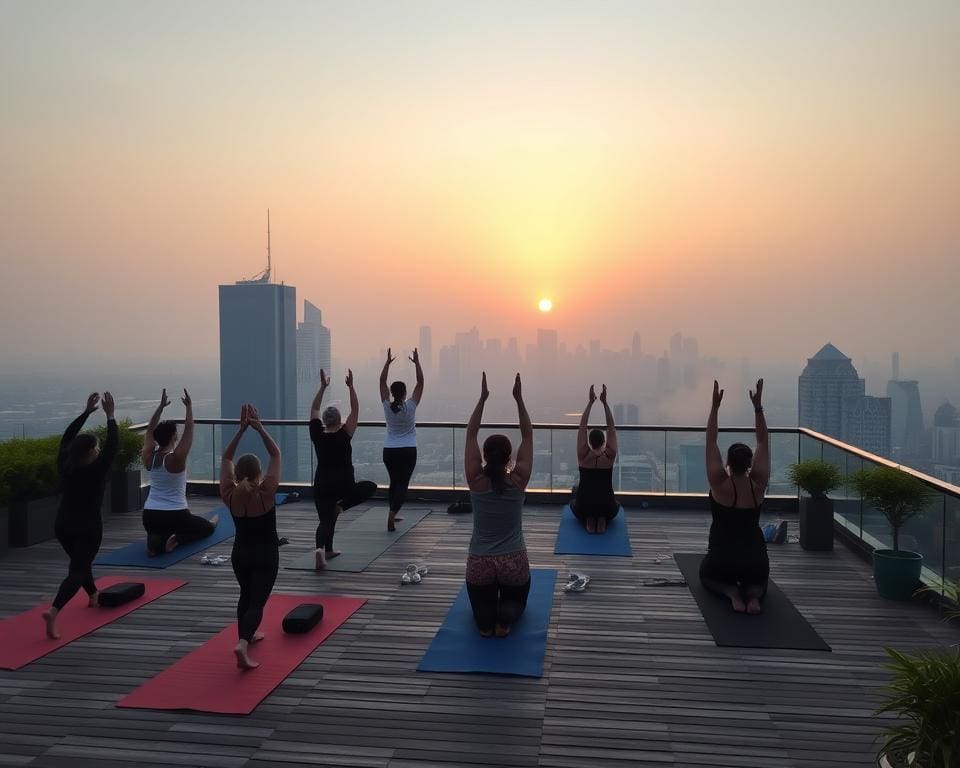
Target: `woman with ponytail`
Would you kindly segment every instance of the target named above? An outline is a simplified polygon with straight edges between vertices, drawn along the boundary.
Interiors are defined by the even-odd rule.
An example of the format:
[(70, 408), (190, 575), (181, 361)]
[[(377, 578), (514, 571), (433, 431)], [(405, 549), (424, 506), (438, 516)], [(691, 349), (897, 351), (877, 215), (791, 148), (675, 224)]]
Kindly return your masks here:
[[(114, 397), (108, 392), (104, 392), (102, 398), (97, 392), (89, 395), (85, 409), (67, 428), (60, 443), (58, 454), (58, 470), (61, 481), (61, 497), (55, 523), (55, 536), (70, 559), (68, 571), (50, 608), (42, 614), (45, 623), (47, 636), (51, 639), (59, 639), (56, 623), (57, 615), (82, 587), (89, 597), (89, 604), (92, 608), (98, 604), (98, 593), (92, 571), (92, 564), (99, 550), (102, 538), (101, 506), (107, 477), (118, 448), (118, 430), (114, 415)], [(102, 404), (107, 420), (107, 438), (101, 451), (96, 436), (79, 433), (90, 414), (97, 410), (98, 403)]]
[(483, 637), (505, 637), (524, 611), (530, 587), (529, 565), (522, 529), (522, 509), (525, 489), (532, 474), (533, 454), (533, 429), (522, 395), (520, 374), (515, 379), (513, 394), (517, 404), (521, 442), (512, 462), (512, 445), (506, 435), (494, 434), (485, 440), (481, 451), (478, 438), (484, 406), (489, 394), (485, 372), (482, 377), (480, 398), (467, 425), (465, 449), (465, 473), (470, 492), (474, 520), (473, 534), (470, 541), (465, 580), (476, 624)]
[(712, 521), (709, 536), (708, 552), (702, 561), (699, 573), (701, 581), (706, 588), (729, 599), (735, 612), (761, 613), (761, 602), (766, 593), (769, 576), (769, 562), (763, 533), (759, 525), (759, 517), (770, 474), (770, 459), (767, 428), (762, 405), (763, 379), (759, 379), (755, 391), (748, 392), (755, 409), (756, 454), (744, 443), (734, 443), (729, 447), (725, 465), (718, 446), (718, 411), (724, 393), (714, 381), (712, 405), (706, 432), (706, 468), (710, 490)]
[[(239, 430), (223, 452), (220, 477), (220, 496), (234, 518), (236, 530), (231, 558), (232, 565), (240, 590), (237, 610), (239, 639), (234, 649), (238, 668), (248, 670), (260, 665), (249, 657), (248, 646), (265, 638), (258, 630), (264, 609), (276, 579), (279, 560), (276, 524), (275, 495), (280, 481), (281, 453), (276, 443), (263, 426), (256, 408), (250, 404), (242, 406)], [(234, 463), (233, 458), (243, 434), (250, 427), (260, 435), (269, 458), (268, 470), (263, 474), (258, 456), (246, 453)]]
[(383, 405), (386, 427), (386, 434), (383, 451), (383, 458), (390, 480), (388, 499), (389, 507), (387, 526), (388, 531), (395, 531), (395, 523), (403, 519), (396, 516), (403, 505), (417, 460), (416, 425), (416, 411), (422, 397), (424, 382), (424, 377), (416, 347), (409, 359), (415, 366), (416, 384), (410, 399), (406, 398), (407, 391), (406, 384), (401, 381), (395, 381), (387, 387), (388, 368), (395, 359), (388, 348), (387, 357), (380, 375), (380, 392)]

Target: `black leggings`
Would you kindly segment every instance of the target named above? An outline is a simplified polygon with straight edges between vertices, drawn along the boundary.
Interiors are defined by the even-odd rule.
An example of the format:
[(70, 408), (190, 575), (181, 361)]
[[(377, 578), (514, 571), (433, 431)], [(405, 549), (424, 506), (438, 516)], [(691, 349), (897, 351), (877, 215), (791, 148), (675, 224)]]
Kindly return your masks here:
[(376, 483), (369, 481), (360, 481), (347, 486), (346, 490), (334, 491), (321, 487), (314, 487), (314, 499), (319, 522), (316, 531), (316, 549), (322, 548), (329, 552), (333, 550), (333, 540), (338, 514), (336, 509), (337, 505), (344, 511), (365, 501), (373, 496), (377, 489)]
[(399, 511), (405, 500), (411, 478), (415, 468), (417, 459), (417, 447), (412, 447), (383, 448), (383, 461), (387, 469), (390, 480), (388, 498), (390, 511), (395, 512)]
[(240, 639), (251, 642), (254, 634), (262, 621), (263, 611), (274, 585), (278, 572), (279, 556), (273, 541), (266, 545), (253, 550), (234, 548), (231, 558), (232, 567), (240, 588), (240, 595), (237, 606), (238, 634)]
[(158, 510), (144, 509), (142, 518), (144, 527), (147, 533), (147, 549), (153, 555), (163, 554), (166, 550), (166, 543), (170, 536), (174, 535), (178, 544), (183, 544), (199, 540), (210, 536), (214, 531), (216, 526), (207, 519), (190, 513), (188, 509), (176, 510)]
[(725, 589), (735, 587), (744, 599), (756, 598), (763, 599), (767, 592), (769, 577), (769, 562), (765, 549), (754, 552), (740, 550), (719, 553), (711, 551), (704, 556), (699, 569), (699, 575), (701, 582), (709, 591), (725, 596)]
[(525, 610), (531, 583), (529, 579), (524, 585), (508, 586), (497, 583), (478, 585), (467, 583), (467, 590), (476, 624), (480, 631), (486, 633), (492, 632), (496, 625), (509, 626), (516, 622)]
[(97, 592), (92, 570), (92, 564), (98, 553), (102, 538), (102, 530), (99, 526), (88, 530), (75, 533), (57, 532), (57, 539), (70, 559), (67, 577), (63, 580), (52, 605), (59, 611), (72, 599), (79, 589), (83, 588), (89, 596)]
[(571, 502), (571, 509), (577, 520), (584, 523), (587, 519), (594, 518), (604, 518), (609, 521), (616, 517), (619, 512), (620, 507), (615, 499), (603, 500), (596, 502), (592, 500), (588, 500), (575, 497)]

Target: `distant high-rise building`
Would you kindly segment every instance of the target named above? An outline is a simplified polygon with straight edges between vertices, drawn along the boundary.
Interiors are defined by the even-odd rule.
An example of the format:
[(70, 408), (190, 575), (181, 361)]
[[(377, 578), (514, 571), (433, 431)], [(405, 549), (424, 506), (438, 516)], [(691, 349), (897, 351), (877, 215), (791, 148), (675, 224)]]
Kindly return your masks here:
[[(320, 385), (320, 371), (323, 370), (328, 377), (332, 376), (332, 341), (330, 329), (323, 324), (321, 310), (309, 301), (303, 300), (303, 321), (297, 325), (296, 336), (297, 356), (296, 360), (297, 380), (297, 419), (308, 419), (310, 407), (314, 396)], [(297, 480), (306, 481), (310, 480), (312, 448), (308, 431), (297, 429), (298, 455), (299, 462)]]
[[(296, 291), (294, 287), (259, 280), (219, 286), (221, 418), (237, 418), (243, 403), (254, 403), (264, 419), (293, 419), (297, 418), (296, 305)], [(278, 430), (277, 438), (287, 466), (297, 466), (297, 440), (293, 430)], [(239, 453), (249, 452), (266, 457), (258, 436), (247, 434), (240, 444)]]
[(900, 380), (900, 360), (898, 352), (892, 352), (892, 369), (891, 380)]
[(682, 345), (682, 353), (683, 359), (686, 364), (695, 364), (699, 358), (698, 342), (696, 338), (684, 338)]
[(683, 353), (683, 338), (681, 333), (679, 331), (670, 337), (670, 358), (672, 362), (677, 363), (681, 361)]
[(638, 360), (642, 357), (641, 336), (639, 332), (634, 332), (632, 339), (631, 350), (631, 356), (634, 360)]
[(799, 378), (798, 389), (798, 424), (845, 441), (882, 456), (890, 455), (891, 403), (889, 398), (868, 397), (865, 393), (865, 382), (858, 374), (850, 358), (844, 355), (829, 342), (810, 359)]
[(932, 440), (932, 457), (935, 464), (950, 467), (960, 467), (960, 415), (955, 407), (948, 402), (941, 405), (936, 411), (934, 416)]
[[(919, 457), (924, 436), (924, 427), (921, 403), (917, 380), (890, 380), (887, 386), (887, 395), (891, 402), (891, 439), (893, 456), (902, 457)], [(895, 370), (899, 369), (899, 365), (894, 365)]]
[(458, 365), (461, 375), (469, 380), (475, 373), (479, 373), (482, 362), (482, 344), (478, 328), (474, 327), (470, 331), (457, 333), (455, 337), (455, 345), (458, 350)]
[(798, 424), (838, 439), (843, 439), (843, 404), (849, 397), (865, 395), (865, 381), (858, 376), (850, 358), (844, 355), (833, 345), (828, 342), (809, 360), (798, 380)]
[(657, 395), (661, 396), (665, 395), (671, 391), (671, 367), (669, 359), (665, 351), (663, 355), (657, 361), (656, 388)]
[(433, 366), (432, 337), (432, 330), (430, 326), (424, 325), (419, 328), (419, 344), (418, 351), (421, 362), (421, 366), (427, 376), (432, 372)]
[(612, 411), (614, 415), (614, 420), (617, 425), (636, 425), (640, 424), (640, 410), (639, 405), (632, 403), (619, 403), (613, 406)]

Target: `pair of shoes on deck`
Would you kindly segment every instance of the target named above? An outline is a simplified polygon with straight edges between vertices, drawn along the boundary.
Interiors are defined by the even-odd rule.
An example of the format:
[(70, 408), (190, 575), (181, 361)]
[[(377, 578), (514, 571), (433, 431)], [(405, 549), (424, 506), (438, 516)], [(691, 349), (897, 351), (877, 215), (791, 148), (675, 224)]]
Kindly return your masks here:
[(401, 584), (413, 584), (420, 583), (423, 577), (429, 572), (426, 565), (409, 564), (401, 577)]
[(214, 555), (210, 553), (205, 553), (200, 559), (200, 564), (219, 566), (230, 562), (230, 556), (220, 555)]
[(568, 583), (563, 587), (563, 591), (568, 592), (584, 592), (591, 579), (588, 575), (573, 571), (570, 571), (568, 578)]

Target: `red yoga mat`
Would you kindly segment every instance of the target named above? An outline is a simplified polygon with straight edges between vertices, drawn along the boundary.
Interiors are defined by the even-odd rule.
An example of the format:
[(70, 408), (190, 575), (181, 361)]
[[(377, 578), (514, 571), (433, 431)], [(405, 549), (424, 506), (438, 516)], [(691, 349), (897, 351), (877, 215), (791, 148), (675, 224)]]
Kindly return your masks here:
[[(248, 714), (301, 663), (318, 646), (366, 602), (364, 598), (274, 594), (268, 599), (260, 629), (266, 636), (264, 640), (250, 646), (249, 656), (261, 665), (253, 670), (238, 670), (233, 650), (237, 642), (237, 624), (233, 623), (195, 650), (145, 683), (117, 703), (121, 707), (169, 710), (187, 710), (227, 714)], [(282, 619), (290, 610), (302, 603), (323, 604), (324, 614), (319, 624), (307, 633), (298, 635), (286, 634), (282, 631)]]
[(58, 630), (61, 636), (59, 640), (50, 640), (45, 633), (45, 625), (41, 615), (51, 604), (46, 603), (24, 613), (0, 620), (0, 669), (16, 670), (103, 626), (108, 624), (186, 584), (185, 580), (161, 579), (144, 579), (138, 576), (107, 576), (96, 580), (98, 588), (102, 589), (117, 583), (135, 581), (145, 583), (145, 592), (142, 597), (118, 607), (88, 607), (88, 595), (81, 589), (58, 615)]

